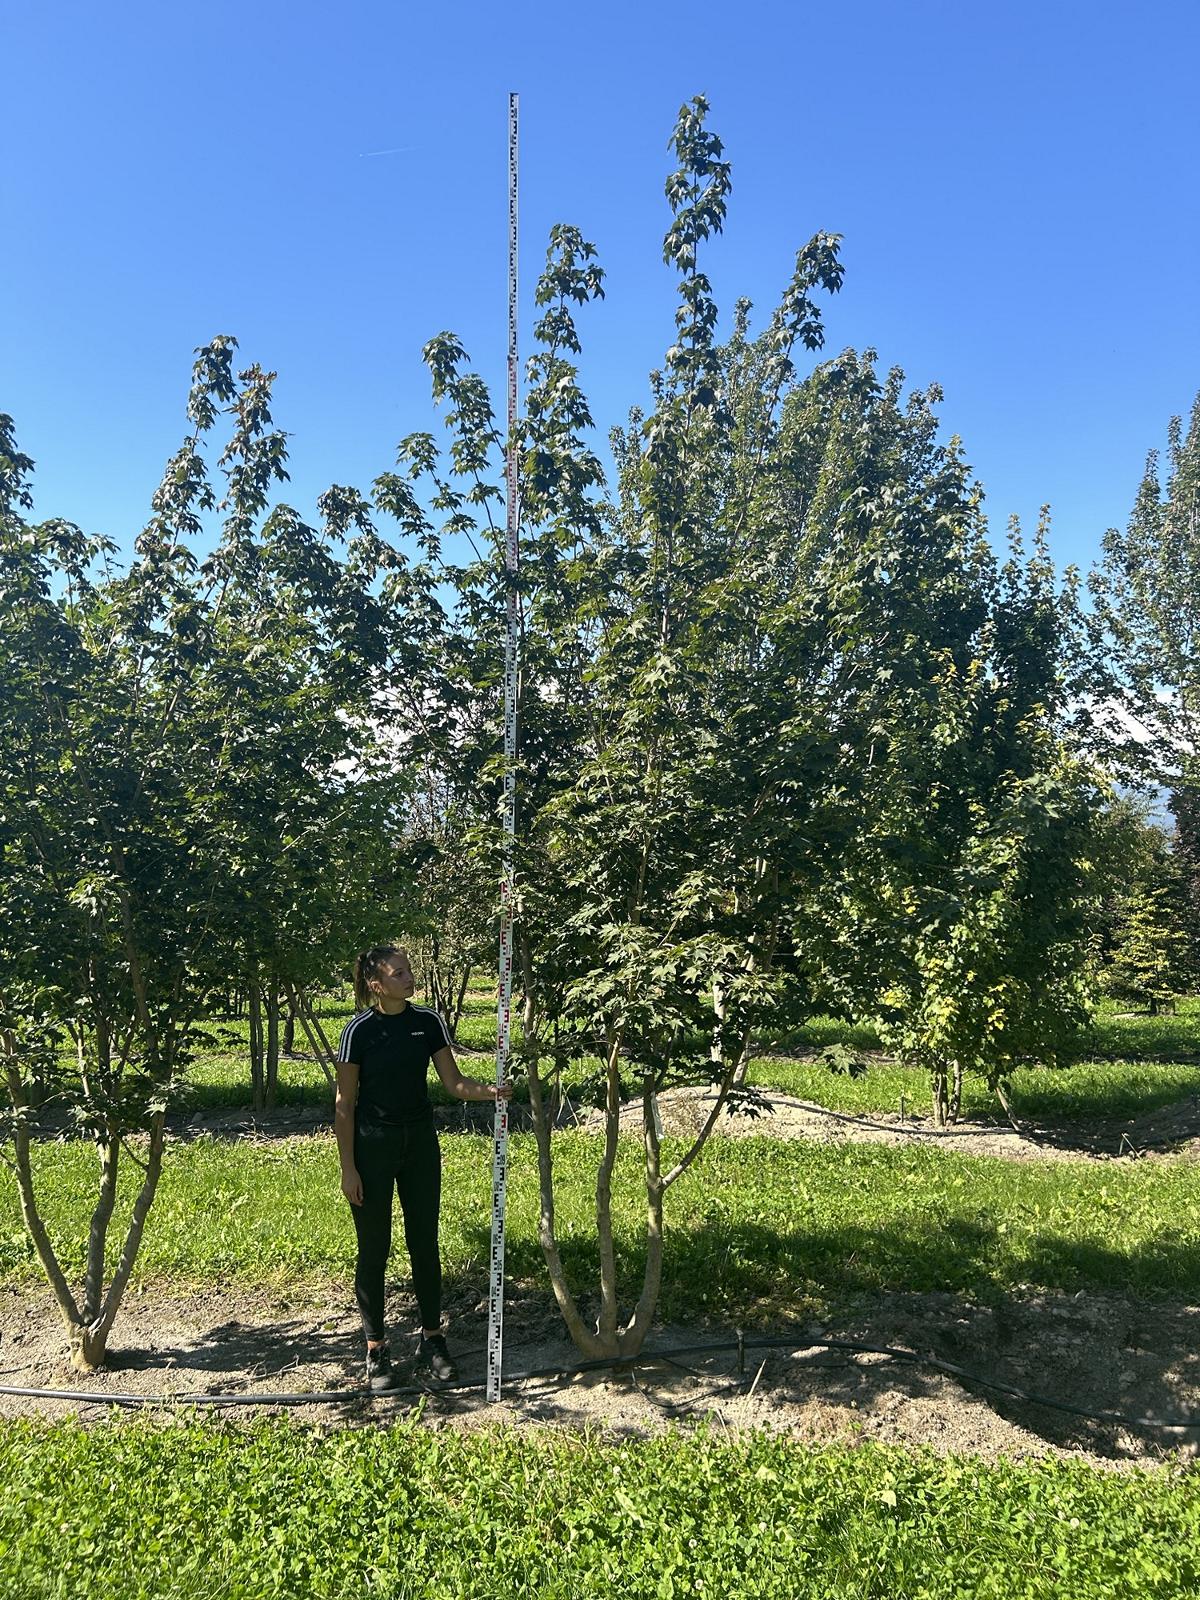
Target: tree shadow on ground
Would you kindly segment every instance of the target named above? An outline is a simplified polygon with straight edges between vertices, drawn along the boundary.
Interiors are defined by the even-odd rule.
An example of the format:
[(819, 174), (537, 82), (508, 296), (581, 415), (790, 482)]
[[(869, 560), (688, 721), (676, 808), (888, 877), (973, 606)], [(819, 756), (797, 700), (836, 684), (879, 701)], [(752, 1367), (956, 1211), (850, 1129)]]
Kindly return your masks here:
[[(658, 1322), (636, 1361), (572, 1376), (578, 1360), (551, 1297), (536, 1244), (511, 1235), (505, 1309), (505, 1378), (511, 1418), (634, 1434), (673, 1420), (785, 1429), (805, 1438), (868, 1438), (995, 1454), (1048, 1446), (1120, 1459), (1149, 1459), (1200, 1437), (1072, 1416), (917, 1362), (829, 1347), (827, 1340), (889, 1346), (1064, 1404), (1133, 1418), (1200, 1415), (1200, 1308), (1125, 1292), (991, 1289), (987, 1297), (947, 1286), (947, 1263), (963, 1278), (986, 1265), (994, 1231), (974, 1223), (930, 1230), (898, 1247), (883, 1230), (858, 1227), (789, 1235), (752, 1224), (674, 1234)], [(324, 1426), (377, 1425), (403, 1413), (419, 1396), (373, 1402), (363, 1392), (363, 1340), (348, 1273), (343, 1283), (292, 1291), (210, 1288), (174, 1301), (166, 1290), (129, 1300), (114, 1330), (109, 1370), (95, 1379), (55, 1378), (60, 1387), (88, 1387), (103, 1408), (106, 1389), (158, 1396), (210, 1392), (243, 1395), (254, 1406), (280, 1391), (341, 1391), (339, 1402), (299, 1413)], [(420, 1394), (432, 1418), (486, 1419), (487, 1286), (480, 1265), (487, 1233), (480, 1229), (476, 1264), (447, 1271), (445, 1300), (452, 1347), (468, 1389)], [(1094, 1284), (1128, 1282), (1129, 1259), (1094, 1246), (1067, 1256), (1049, 1239), (1032, 1241), (1021, 1270), (1061, 1282), (1082, 1260)], [(421, 1387), (412, 1363), (417, 1318), (402, 1248), (396, 1248), (389, 1275), (389, 1332), (402, 1383)], [(577, 1289), (593, 1285), (597, 1252), (587, 1241), (567, 1240), (567, 1268)], [(1178, 1240), (1153, 1256), (1169, 1275), (1196, 1272), (1198, 1247)], [(622, 1250), (624, 1309), (637, 1286), (635, 1251)], [(905, 1264), (905, 1286), (882, 1281), (887, 1261)], [(585, 1292), (580, 1305), (586, 1322), (595, 1321), (596, 1297)], [(784, 1338), (783, 1349), (753, 1349), (755, 1338)], [(681, 1347), (723, 1341), (722, 1350), (687, 1354)], [(750, 1344), (739, 1367), (735, 1336), (740, 1327)], [(913, 1289), (910, 1277), (923, 1271), (932, 1287)], [(18, 1330), (28, 1325), (16, 1299)]]
[[(668, 1226), (664, 1249), (661, 1307), (665, 1316), (684, 1319), (718, 1316), (747, 1326), (864, 1292), (946, 1292), (972, 1295), (984, 1301), (1012, 1293), (1108, 1293), (1186, 1299), (1200, 1295), (1200, 1239), (1167, 1226), (1147, 1245), (1123, 1250), (1088, 1240), (1063, 1239), (1046, 1229), (1014, 1242), (1003, 1223), (994, 1224), (951, 1216), (913, 1224), (911, 1218), (893, 1227), (853, 1224), (835, 1228), (811, 1228), (744, 1221)], [(598, 1283), (599, 1257), (595, 1237), (578, 1233), (561, 1236), (558, 1246), (569, 1282), (590, 1293)], [(509, 1232), (506, 1242), (506, 1270), (516, 1279), (545, 1280), (545, 1266), (537, 1239)], [(619, 1291), (628, 1304), (641, 1290), (642, 1253), (640, 1241), (621, 1233), (616, 1239)], [(491, 1236), (483, 1225), (463, 1231), (467, 1254), (486, 1260)]]
[[(1195, 1297), (1200, 1287), (1200, 1240), (1165, 1231), (1148, 1248), (1126, 1251), (1040, 1232), (1015, 1248), (995, 1225), (952, 1218), (920, 1228), (777, 1229), (747, 1222), (668, 1233), (659, 1315), (674, 1324), (767, 1334), (821, 1323), (880, 1343), (881, 1329), (905, 1347), (1060, 1402), (1125, 1417), (1200, 1415), (1200, 1309), (1168, 1305), (1165, 1296)], [(979, 1388), (978, 1403), (1050, 1443), (1112, 1455), (1143, 1454), (1146, 1433), (1076, 1417)], [(561, 1241), (564, 1266), (586, 1316), (595, 1316), (598, 1255), (594, 1242), (573, 1235)], [(943, 1395), (955, 1378), (906, 1364), (871, 1382), (907, 1397)], [(857, 1357), (834, 1353), (821, 1358), (831, 1375), (820, 1390), (825, 1403), (847, 1404), (864, 1382)], [(508, 1236), (509, 1272), (531, 1286), (546, 1279), (537, 1242)], [(640, 1288), (640, 1255), (623, 1240), (617, 1254), (622, 1305), (630, 1308)], [(810, 1355), (792, 1375), (798, 1383), (816, 1358)], [(473, 1242), (482, 1256), (488, 1237), (482, 1228)], [(814, 1393), (807, 1377), (789, 1403), (800, 1404), (800, 1390)]]

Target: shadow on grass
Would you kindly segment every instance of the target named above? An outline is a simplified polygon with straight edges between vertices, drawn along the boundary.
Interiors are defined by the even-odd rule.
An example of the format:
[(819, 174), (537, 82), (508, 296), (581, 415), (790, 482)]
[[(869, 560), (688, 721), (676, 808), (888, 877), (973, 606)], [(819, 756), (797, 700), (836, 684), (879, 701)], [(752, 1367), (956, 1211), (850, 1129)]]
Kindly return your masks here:
[[(857, 1226), (780, 1232), (754, 1223), (668, 1234), (657, 1322), (672, 1327), (671, 1345), (686, 1328), (700, 1341), (794, 1331), (796, 1351), (756, 1352), (742, 1383), (735, 1378), (732, 1354), (722, 1357), (724, 1398), (744, 1393), (760, 1359), (770, 1363), (763, 1392), (800, 1407), (815, 1399), (861, 1416), (914, 1400), (995, 1414), (1051, 1444), (1120, 1458), (1179, 1444), (1181, 1436), (1133, 1429), (1031, 1403), (919, 1364), (885, 1361), (863, 1367), (854, 1355), (805, 1344), (817, 1320), (826, 1334), (906, 1349), (958, 1365), (967, 1372), (1091, 1411), (1123, 1415), (1200, 1416), (1200, 1315), (1193, 1304), (1200, 1287), (1200, 1241), (1164, 1234), (1136, 1252), (1038, 1234), (1014, 1247), (997, 1226), (954, 1218), (923, 1229)], [(595, 1241), (568, 1235), (560, 1242), (564, 1266), (586, 1324), (593, 1324), (599, 1308)], [(540, 1293), (554, 1322), (542, 1254), (533, 1240), (509, 1235), (506, 1269), (529, 1307)], [(621, 1307), (626, 1315), (640, 1290), (640, 1258), (626, 1245), (618, 1248)], [(477, 1260), (486, 1260), (488, 1231), (479, 1227), (466, 1236)], [(684, 1395), (675, 1409), (682, 1414), (698, 1397)], [(546, 1395), (543, 1415), (555, 1417), (554, 1397)], [(1164, 1304), (1164, 1296), (1193, 1300), (1192, 1306)], [(642, 1388), (648, 1381), (642, 1364), (632, 1378)], [(654, 1332), (651, 1348), (665, 1342)]]
[[(665, 1243), (660, 1314), (671, 1320), (723, 1319), (736, 1326), (763, 1326), (809, 1313), (813, 1306), (835, 1304), (859, 1294), (948, 1292), (988, 1299), (1037, 1290), (1186, 1298), (1200, 1295), (1200, 1241), (1165, 1230), (1146, 1247), (1127, 1252), (1087, 1240), (1066, 1240), (1046, 1232), (1015, 1242), (1001, 1228), (952, 1217), (927, 1228), (852, 1225), (834, 1229), (774, 1228), (755, 1223), (668, 1229)], [(574, 1234), (561, 1237), (559, 1246), (568, 1280), (590, 1305), (598, 1283), (599, 1259), (595, 1238)], [(546, 1283), (544, 1259), (535, 1239), (510, 1233), (506, 1242), (506, 1270), (515, 1281)], [(642, 1253), (625, 1238), (616, 1245), (621, 1302), (630, 1306), (641, 1291)], [(483, 1225), (466, 1231), (463, 1240), (476, 1260), (488, 1259), (490, 1232)]]
[[(204, 1107), (179, 1106), (168, 1112), (167, 1125), (173, 1137), (183, 1139), (212, 1136), (234, 1139), (252, 1131), (256, 1139), (285, 1138), (327, 1127), (332, 1128), (334, 1109), (330, 1095), (285, 1102), (256, 1114), (250, 1104), (212, 1102)], [(494, 1108), (490, 1102), (464, 1102), (430, 1086), (430, 1097), (435, 1125), (440, 1134), (492, 1135), (494, 1127)], [(528, 1102), (510, 1101), (509, 1127), (512, 1132), (532, 1131), (533, 1121)], [(574, 1120), (574, 1110), (565, 1106), (558, 1126), (570, 1126)]]
[(1090, 1059), (1097, 1056), (1110, 1060), (1200, 1063), (1200, 998), (1192, 997), (1179, 1000), (1177, 1010), (1152, 1016), (1146, 1012), (1103, 1010), (1098, 1014), (1081, 1040), (1077, 1059)]

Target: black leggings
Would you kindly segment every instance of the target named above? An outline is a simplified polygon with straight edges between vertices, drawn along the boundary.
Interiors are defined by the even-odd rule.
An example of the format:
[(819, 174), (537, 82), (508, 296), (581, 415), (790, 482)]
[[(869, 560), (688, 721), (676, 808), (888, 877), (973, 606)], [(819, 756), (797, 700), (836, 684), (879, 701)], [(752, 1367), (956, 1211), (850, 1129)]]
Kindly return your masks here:
[(355, 1161), (362, 1183), (362, 1204), (350, 1205), (358, 1241), (355, 1294), (367, 1340), (384, 1339), (385, 1270), (390, 1252), (393, 1187), (399, 1195), (415, 1294), (425, 1330), (441, 1326), (442, 1277), (438, 1240), (441, 1175), (440, 1146), (432, 1119), (402, 1127), (356, 1127), (354, 1145)]

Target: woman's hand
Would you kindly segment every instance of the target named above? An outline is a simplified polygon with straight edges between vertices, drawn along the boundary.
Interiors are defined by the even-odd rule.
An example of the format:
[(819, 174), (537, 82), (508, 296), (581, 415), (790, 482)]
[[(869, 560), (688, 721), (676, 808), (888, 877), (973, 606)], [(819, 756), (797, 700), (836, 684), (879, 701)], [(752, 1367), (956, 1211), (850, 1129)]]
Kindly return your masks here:
[(360, 1175), (356, 1169), (343, 1169), (341, 1177), (341, 1186), (343, 1194), (352, 1205), (361, 1205), (363, 1198), (362, 1183)]
[(510, 1100), (514, 1089), (510, 1082), (497, 1087), (494, 1082), (465, 1077), (460, 1072), (452, 1050), (448, 1045), (434, 1052), (432, 1059), (441, 1081), (447, 1092), (456, 1098), (466, 1101)]

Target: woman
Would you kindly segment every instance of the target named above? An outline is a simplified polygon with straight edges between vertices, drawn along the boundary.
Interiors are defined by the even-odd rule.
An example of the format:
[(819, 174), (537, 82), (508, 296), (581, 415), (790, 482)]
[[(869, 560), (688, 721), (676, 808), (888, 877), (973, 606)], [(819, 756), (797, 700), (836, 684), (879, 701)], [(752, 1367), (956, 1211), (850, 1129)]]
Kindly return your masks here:
[(354, 1286), (367, 1343), (367, 1379), (373, 1393), (397, 1388), (384, 1328), (385, 1271), (391, 1245), (392, 1192), (398, 1191), (422, 1328), (416, 1362), (440, 1382), (457, 1376), (441, 1330), (442, 1275), (438, 1242), (441, 1158), (426, 1081), (431, 1059), (446, 1090), (462, 1100), (509, 1099), (512, 1085), (497, 1086), (460, 1075), (443, 1022), (435, 1010), (409, 1004), (415, 985), (408, 957), (401, 947), (381, 944), (357, 956), (354, 971), (355, 1000), (360, 1009), (343, 1030), (338, 1051), (335, 1126), (341, 1165), (341, 1190), (349, 1201), (359, 1244)]

